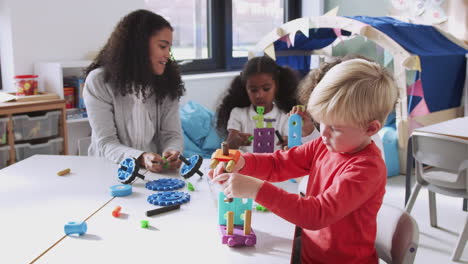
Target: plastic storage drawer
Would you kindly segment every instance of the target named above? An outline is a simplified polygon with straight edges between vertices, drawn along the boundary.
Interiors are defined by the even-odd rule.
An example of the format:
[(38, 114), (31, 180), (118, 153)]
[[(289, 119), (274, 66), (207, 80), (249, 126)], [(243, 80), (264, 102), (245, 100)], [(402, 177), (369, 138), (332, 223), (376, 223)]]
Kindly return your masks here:
[(59, 120), (61, 113), (60, 111), (51, 111), (53, 112), (48, 112), (44, 115), (31, 117), (27, 115), (19, 115), (13, 116), (13, 126), (15, 141), (18, 141), (43, 138), (58, 136), (59, 132)]
[(7, 126), (8, 118), (6, 118), (0, 117), (0, 145), (6, 144), (7, 142), (7, 137), (6, 128)]
[(4, 147), (0, 147), (0, 169), (1, 169), (7, 166), (7, 163), (9, 159), (9, 146), (2, 146)]
[(63, 138), (50, 139), (47, 143), (37, 144), (32, 144), (28, 143), (18, 144), (15, 145), (16, 155), (16, 161), (20, 161), (29, 157), (37, 154), (56, 155), (63, 153)]

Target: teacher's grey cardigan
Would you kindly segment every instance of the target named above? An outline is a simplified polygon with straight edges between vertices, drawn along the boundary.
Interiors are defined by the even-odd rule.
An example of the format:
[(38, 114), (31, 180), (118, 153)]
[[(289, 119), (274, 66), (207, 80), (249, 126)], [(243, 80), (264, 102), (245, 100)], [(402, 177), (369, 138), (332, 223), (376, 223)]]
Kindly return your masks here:
[(166, 97), (160, 104), (156, 104), (154, 95), (143, 102), (141, 96), (129, 95), (123, 96), (114, 93), (109, 84), (104, 82), (104, 72), (102, 67), (89, 72), (85, 82), (83, 95), (92, 131), (91, 145), (89, 146), (88, 155), (104, 157), (114, 162), (119, 163), (126, 157), (138, 158), (144, 152), (152, 152), (160, 154), (168, 149), (183, 151), (183, 140), (179, 110), (179, 101)]

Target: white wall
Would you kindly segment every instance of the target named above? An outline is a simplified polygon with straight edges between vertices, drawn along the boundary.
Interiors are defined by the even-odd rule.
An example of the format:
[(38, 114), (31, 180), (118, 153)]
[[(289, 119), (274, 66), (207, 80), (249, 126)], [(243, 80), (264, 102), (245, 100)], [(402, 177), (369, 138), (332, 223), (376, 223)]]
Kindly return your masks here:
[(78, 1), (56, 0), (42, 0), (38, 1), (24, 0), (0, 0), (0, 35), (3, 88), (7, 91), (13, 91), (12, 75), (33, 74), (33, 66), (35, 62), (91, 59), (102, 47), (120, 18), (131, 11), (144, 7), (144, 0), (126, 0), (122, 1), (104, 0), (82, 0)]

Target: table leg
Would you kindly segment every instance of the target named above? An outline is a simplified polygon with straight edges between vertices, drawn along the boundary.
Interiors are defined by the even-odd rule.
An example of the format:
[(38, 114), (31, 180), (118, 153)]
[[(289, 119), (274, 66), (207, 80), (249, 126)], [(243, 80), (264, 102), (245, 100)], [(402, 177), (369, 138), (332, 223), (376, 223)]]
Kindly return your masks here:
[(407, 151), (407, 166), (406, 170), (405, 187), (405, 207), (407, 203), (411, 194), (411, 180), (413, 169), (413, 165), (412, 146), (412, 137), (410, 136), (408, 140)]

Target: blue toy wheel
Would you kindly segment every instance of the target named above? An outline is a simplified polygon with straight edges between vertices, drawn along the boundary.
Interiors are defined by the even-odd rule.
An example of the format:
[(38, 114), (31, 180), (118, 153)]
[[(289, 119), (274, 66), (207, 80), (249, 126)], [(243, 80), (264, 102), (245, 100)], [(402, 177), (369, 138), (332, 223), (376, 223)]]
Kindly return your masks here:
[(147, 200), (150, 204), (162, 206), (163, 206), (186, 203), (190, 200), (190, 196), (188, 193), (180, 192), (169, 191), (165, 192), (161, 192), (154, 194), (150, 195), (147, 199)]
[(139, 170), (139, 166), (136, 159), (132, 157), (128, 157), (123, 160), (119, 165), (119, 167), (117, 173), (119, 182), (123, 183), (124, 184), (128, 184), (132, 182), (136, 179)]
[(203, 175), (199, 170), (203, 161), (203, 157), (200, 155), (193, 155), (187, 160), (185, 159), (184, 163), (181, 168), (180, 171), (181, 176), (186, 179), (191, 177), (196, 173), (200, 174), (201, 177)]
[(157, 191), (168, 191), (175, 190), (181, 188), (185, 186), (185, 182), (179, 179), (166, 178), (164, 179), (160, 179), (152, 181), (147, 182), (145, 185), (146, 188), (150, 190)]

